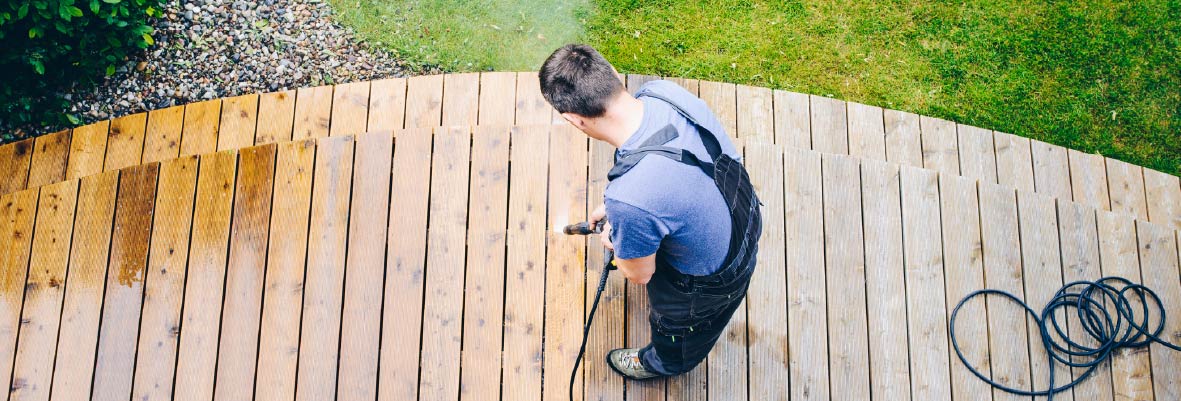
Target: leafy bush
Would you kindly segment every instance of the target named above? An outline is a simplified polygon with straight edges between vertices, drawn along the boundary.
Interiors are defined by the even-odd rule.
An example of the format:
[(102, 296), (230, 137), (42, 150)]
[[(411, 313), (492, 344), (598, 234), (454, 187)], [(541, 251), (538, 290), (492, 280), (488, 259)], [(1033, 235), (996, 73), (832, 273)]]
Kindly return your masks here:
[[(69, 104), (58, 95), (59, 91), (72, 85), (93, 85), (105, 75), (112, 75), (131, 53), (141, 51), (154, 43), (149, 18), (161, 16), (161, 0), (0, 0), (0, 43), (4, 44), (0, 56), (0, 70), (6, 74), (0, 81), (0, 127), (9, 128), (35, 124), (40, 125), (60, 124), (72, 121), (74, 117), (62, 112)], [(13, 139), (13, 133), (0, 133), (0, 143)]]

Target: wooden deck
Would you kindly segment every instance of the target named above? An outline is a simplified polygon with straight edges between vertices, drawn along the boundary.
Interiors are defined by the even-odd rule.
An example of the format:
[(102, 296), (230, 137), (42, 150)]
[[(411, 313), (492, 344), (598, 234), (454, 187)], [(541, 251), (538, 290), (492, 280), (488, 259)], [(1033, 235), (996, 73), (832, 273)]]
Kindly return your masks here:
[[(553, 226), (582, 220), (601, 197), (612, 149), (554, 121), (531, 73), (485, 73), (392, 79), (210, 101), (133, 115), (0, 148), (0, 283), (0, 372), (10, 384), (9, 400), (326, 400), (566, 400), (567, 379), (602, 260), (597, 241), (553, 233)], [(740, 145), (764, 205), (765, 226), (758, 269), (747, 300), (707, 362), (689, 374), (668, 380), (626, 384), (602, 363), (602, 354), (613, 347), (645, 345), (648, 334), (645, 290), (613, 276), (596, 319), (579, 390), (585, 400), (930, 400), (1019, 399), (990, 389), (967, 372), (948, 346), (947, 317), (957, 300), (977, 288), (1001, 288), (1041, 305), (1064, 282), (1119, 274), (1159, 290), (1172, 316), (1165, 333), (1181, 340), (1181, 280), (1177, 231), (1181, 226), (1181, 189), (1175, 176), (1026, 139), (926, 117), (807, 95), (720, 83), (677, 80), (711, 104)], [(968, 357), (999, 378), (1022, 387), (1046, 385), (1045, 355), (1029, 344), (1038, 335), (1010, 305), (991, 302), (969, 306), (957, 329)], [(1120, 353), (1099, 374), (1060, 400), (1181, 400), (1181, 354), (1155, 347)], [(631, 89), (652, 77), (627, 76)]]

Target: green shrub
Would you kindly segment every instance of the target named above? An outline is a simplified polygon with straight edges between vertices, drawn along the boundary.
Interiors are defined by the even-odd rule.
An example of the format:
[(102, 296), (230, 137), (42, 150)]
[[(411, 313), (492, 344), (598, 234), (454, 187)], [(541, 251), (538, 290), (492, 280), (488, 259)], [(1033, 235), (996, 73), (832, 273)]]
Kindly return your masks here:
[[(0, 127), (7, 129), (21, 126), (62, 124), (75, 120), (62, 111), (69, 105), (57, 93), (73, 85), (91, 86), (105, 75), (112, 75), (130, 54), (141, 51), (154, 43), (149, 18), (161, 16), (161, 0), (0, 0), (0, 43), (4, 43), (0, 55), (0, 70), (6, 74), (0, 81)], [(14, 139), (11, 132), (0, 133), (0, 143)]]

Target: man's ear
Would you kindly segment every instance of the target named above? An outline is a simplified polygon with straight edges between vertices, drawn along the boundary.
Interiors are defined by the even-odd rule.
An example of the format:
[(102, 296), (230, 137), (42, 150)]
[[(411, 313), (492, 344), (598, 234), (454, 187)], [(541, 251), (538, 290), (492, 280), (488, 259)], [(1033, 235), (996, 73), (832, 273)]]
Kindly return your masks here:
[(575, 127), (581, 130), (585, 130), (587, 122), (585, 118), (577, 114), (569, 112), (561, 113), (561, 116), (568, 122)]

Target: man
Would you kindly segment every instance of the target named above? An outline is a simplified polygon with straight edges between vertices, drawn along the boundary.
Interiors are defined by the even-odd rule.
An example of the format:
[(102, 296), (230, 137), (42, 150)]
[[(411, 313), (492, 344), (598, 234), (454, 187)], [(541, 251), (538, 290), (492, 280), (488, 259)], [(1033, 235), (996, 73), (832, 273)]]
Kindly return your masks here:
[(705, 103), (671, 81), (654, 81), (644, 85), (634, 98), (625, 91), (611, 64), (589, 45), (567, 45), (555, 51), (543, 64), (539, 74), (542, 94), (565, 119), (593, 139), (604, 141), (618, 148), (602, 205), (591, 214), (591, 221), (608, 220), (601, 241), (616, 254), (616, 265), (628, 280), (647, 287), (650, 304), (651, 344), (639, 349), (615, 349), (606, 354), (607, 363), (618, 373), (635, 381), (689, 372), (707, 356), (745, 295), (753, 269), (761, 227), (759, 205), (735, 148)]

